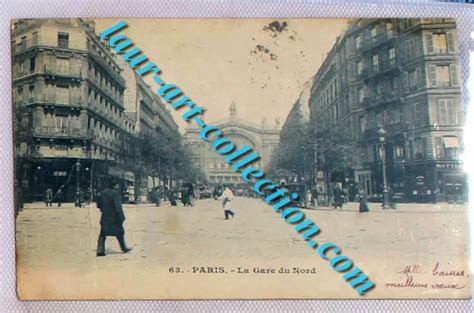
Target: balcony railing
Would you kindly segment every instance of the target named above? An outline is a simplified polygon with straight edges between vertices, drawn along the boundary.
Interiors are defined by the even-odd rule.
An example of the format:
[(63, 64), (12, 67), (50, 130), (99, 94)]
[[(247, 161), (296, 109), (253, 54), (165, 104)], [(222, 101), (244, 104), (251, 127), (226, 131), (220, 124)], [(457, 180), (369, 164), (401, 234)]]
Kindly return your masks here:
[(34, 40), (30, 39), (28, 40), (20, 41), (20, 42), (12, 44), (12, 53), (15, 54), (26, 50), (34, 46), (35, 46), (39, 45), (38, 40)]
[(82, 103), (82, 97), (80, 96), (68, 94), (70, 95), (67, 97), (58, 96), (56, 92), (47, 92), (43, 94), (43, 97), (39, 96), (38, 97), (34, 97), (32, 98), (38, 101), (42, 100), (44, 104), (45, 103), (52, 103), (57, 104), (68, 105), (74, 107), (79, 107)]
[(120, 96), (118, 96), (111, 91), (110, 88), (108, 88), (102, 84), (100, 82), (96, 77), (91, 76), (90, 78), (89, 78), (98, 89), (103, 92), (110, 98), (112, 99), (119, 104), (123, 106), (122, 99)]
[(121, 148), (120, 141), (116, 141), (111, 139), (107, 139), (104, 137), (103, 136), (101, 137), (98, 135), (94, 134), (92, 137), (93, 140), (98, 144), (110, 150), (117, 150)]
[[(408, 122), (404, 121), (393, 123), (388, 122), (384, 123), (383, 127), (387, 134), (386, 137), (389, 139), (399, 134), (404, 131), (408, 130), (409, 126)], [(365, 128), (364, 135), (367, 138), (375, 138), (380, 136), (378, 132), (378, 126), (373, 126), (375, 127), (370, 127), (366, 129)]]
[(379, 104), (383, 103), (394, 102), (392, 101), (402, 100), (402, 98), (399, 93), (393, 92), (387, 92), (383, 93), (377, 97), (376, 96), (372, 97), (369, 101), (371, 106), (379, 105)]
[(66, 67), (48, 64), (44, 64), (44, 73), (49, 76), (61, 76), (73, 78), (77, 78), (82, 79), (82, 71), (80, 68), (71, 66)]
[(105, 110), (101, 109), (98, 105), (91, 105), (90, 104), (89, 109), (102, 118), (113, 124), (118, 128), (122, 130), (127, 130), (127, 128), (124, 124), (124, 120), (117, 117), (118, 118), (113, 118), (111, 113), (107, 114), (106, 115)]
[(99, 54), (99, 52), (90, 45), (89, 45), (88, 49), (91, 55), (95, 61), (101, 65), (101, 67), (105, 69), (109, 75), (113, 76), (116, 81), (123, 87), (125, 87), (125, 81), (120, 74), (117, 73), (112, 67), (105, 59), (103, 55)]
[(385, 32), (378, 34), (376, 35), (378, 36), (372, 37), (367, 39), (361, 44), (360, 51), (366, 51), (386, 42), (397, 37), (397, 36), (393, 31), (391, 32)]

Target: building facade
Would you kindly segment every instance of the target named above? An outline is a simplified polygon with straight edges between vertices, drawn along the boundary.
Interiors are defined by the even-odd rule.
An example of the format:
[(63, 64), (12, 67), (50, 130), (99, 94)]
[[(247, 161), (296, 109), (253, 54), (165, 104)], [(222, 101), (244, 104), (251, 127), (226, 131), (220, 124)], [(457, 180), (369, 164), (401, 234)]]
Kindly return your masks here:
[(452, 194), (462, 193), (466, 181), (461, 162), (464, 109), (461, 96), (461, 86), (459, 66), (459, 48), (457, 40), (456, 25), (454, 19), (358, 19), (350, 22), (346, 31), (337, 41), (315, 76), (311, 94), (311, 119), (317, 129), (324, 121), (351, 129), (355, 152), (348, 162), (344, 175), (348, 179), (354, 180), (368, 195), (381, 194), (383, 187), (383, 160), (386, 167), (386, 180), (390, 188), (403, 199), (414, 201), (444, 200)]
[[(230, 105), (230, 117), (226, 119), (211, 123), (221, 129), (226, 136), (235, 142), (237, 147), (241, 147), (245, 145), (250, 145), (261, 157), (259, 162), (253, 163), (253, 166), (264, 169), (269, 163), (273, 152), (278, 145), (279, 139), (279, 126), (276, 122), (274, 126), (266, 125), (265, 121), (260, 125), (243, 120), (237, 117), (237, 111), (235, 103)], [(240, 185), (247, 185), (241, 178), (239, 173), (235, 172), (230, 165), (226, 163), (224, 158), (213, 151), (211, 145), (202, 141), (200, 134), (201, 128), (194, 126), (187, 127), (184, 138), (186, 145), (191, 148), (194, 165), (203, 171), (211, 185), (225, 184)]]
[(64, 184), (67, 200), (74, 199), (77, 189), (82, 191), (101, 188), (101, 181), (112, 175), (109, 171), (112, 164), (116, 163), (120, 146), (120, 137), (128, 132), (124, 119), (123, 93), (125, 88), (125, 82), (121, 75), (121, 69), (110, 50), (100, 42), (98, 37), (95, 33), (93, 21), (84, 19), (27, 19), (14, 22), (12, 28), (12, 59), (13, 101), (21, 131), (17, 135), (17, 155), (23, 160), (21, 169), (17, 169), (23, 187), (34, 200), (41, 200), (47, 187), (56, 190)]
[[(168, 109), (165, 106), (157, 94), (152, 91), (149, 85), (138, 75), (134, 71), (127, 67), (128, 66), (122, 59), (120, 63), (124, 68), (124, 77), (127, 83), (127, 88), (124, 94), (125, 115), (134, 122), (134, 136), (140, 136), (146, 134), (168, 138), (180, 138), (179, 128)], [(160, 183), (160, 177), (155, 177), (154, 173), (149, 173), (145, 176), (136, 179), (141, 180), (134, 185), (139, 188), (138, 192), (137, 201), (142, 202), (147, 201), (147, 197), (150, 189)], [(171, 179), (168, 177), (163, 177), (161, 183), (165, 183)]]

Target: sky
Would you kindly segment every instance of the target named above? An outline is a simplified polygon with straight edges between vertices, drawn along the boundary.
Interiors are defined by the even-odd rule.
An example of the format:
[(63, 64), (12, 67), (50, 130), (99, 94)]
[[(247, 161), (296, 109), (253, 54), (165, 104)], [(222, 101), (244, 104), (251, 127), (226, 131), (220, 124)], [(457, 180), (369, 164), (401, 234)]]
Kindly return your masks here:
[[(125, 19), (129, 26), (124, 32), (162, 71), (161, 76), (166, 82), (177, 84), (197, 104), (207, 109), (203, 117), (207, 123), (229, 117), (229, 105), (234, 101), (237, 108), (237, 115), (241, 119), (260, 124), (264, 117), (267, 125), (273, 125), (277, 117), (282, 125), (302, 90), (305, 82), (315, 75), (327, 54), (335, 43), (337, 36), (341, 34), (347, 25), (347, 19), (157, 19)], [(99, 33), (117, 23), (119, 19), (96, 19), (96, 32)], [(180, 118), (184, 111), (176, 111), (168, 106), (183, 133), (187, 123)], [(149, 75), (145, 80), (155, 89), (156, 84)]]

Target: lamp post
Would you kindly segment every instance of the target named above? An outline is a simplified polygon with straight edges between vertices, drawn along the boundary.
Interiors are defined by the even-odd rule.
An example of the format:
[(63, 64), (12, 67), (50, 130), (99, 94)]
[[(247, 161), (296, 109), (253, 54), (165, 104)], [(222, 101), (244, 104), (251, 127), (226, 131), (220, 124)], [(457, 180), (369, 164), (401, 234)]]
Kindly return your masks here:
[(387, 185), (386, 164), (385, 144), (386, 138), (386, 131), (382, 128), (384, 127), (380, 126), (377, 131), (379, 136), (380, 149), (381, 153), (382, 168), (383, 184), (383, 199), (382, 208), (385, 209), (389, 208), (388, 193)]
[(79, 158), (75, 165), (76, 173), (76, 192), (75, 203), (75, 207), (80, 207), (80, 178), (79, 176), (81, 165)]

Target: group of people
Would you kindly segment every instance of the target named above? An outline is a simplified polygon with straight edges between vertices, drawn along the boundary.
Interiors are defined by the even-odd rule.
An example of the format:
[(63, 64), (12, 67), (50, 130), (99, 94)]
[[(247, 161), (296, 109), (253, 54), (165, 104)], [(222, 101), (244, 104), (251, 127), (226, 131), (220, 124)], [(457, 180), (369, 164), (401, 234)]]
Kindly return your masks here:
[(194, 188), (192, 184), (186, 184), (188, 185), (184, 186), (183, 187), (181, 190), (181, 201), (184, 206), (194, 206), (195, 195), (194, 192)]
[[(348, 202), (347, 193), (342, 189), (340, 185), (336, 184), (333, 189), (333, 209), (338, 209), (336, 208), (342, 209), (344, 204)], [(369, 212), (369, 209), (367, 195), (363, 190), (359, 190), (358, 196), (359, 202), (359, 212), (364, 213)], [(383, 209), (396, 209), (396, 204), (394, 194), (392, 189), (389, 187), (387, 188), (388, 194), (388, 207), (383, 206)]]
[(56, 192), (57, 193), (54, 193), (52, 188), (50, 187), (47, 188), (45, 194), (45, 202), (46, 206), (52, 206), (52, 202), (57, 202), (59, 207), (61, 206), (63, 201), (64, 201), (64, 190), (65, 186), (63, 185), (61, 186), (60, 186)]

